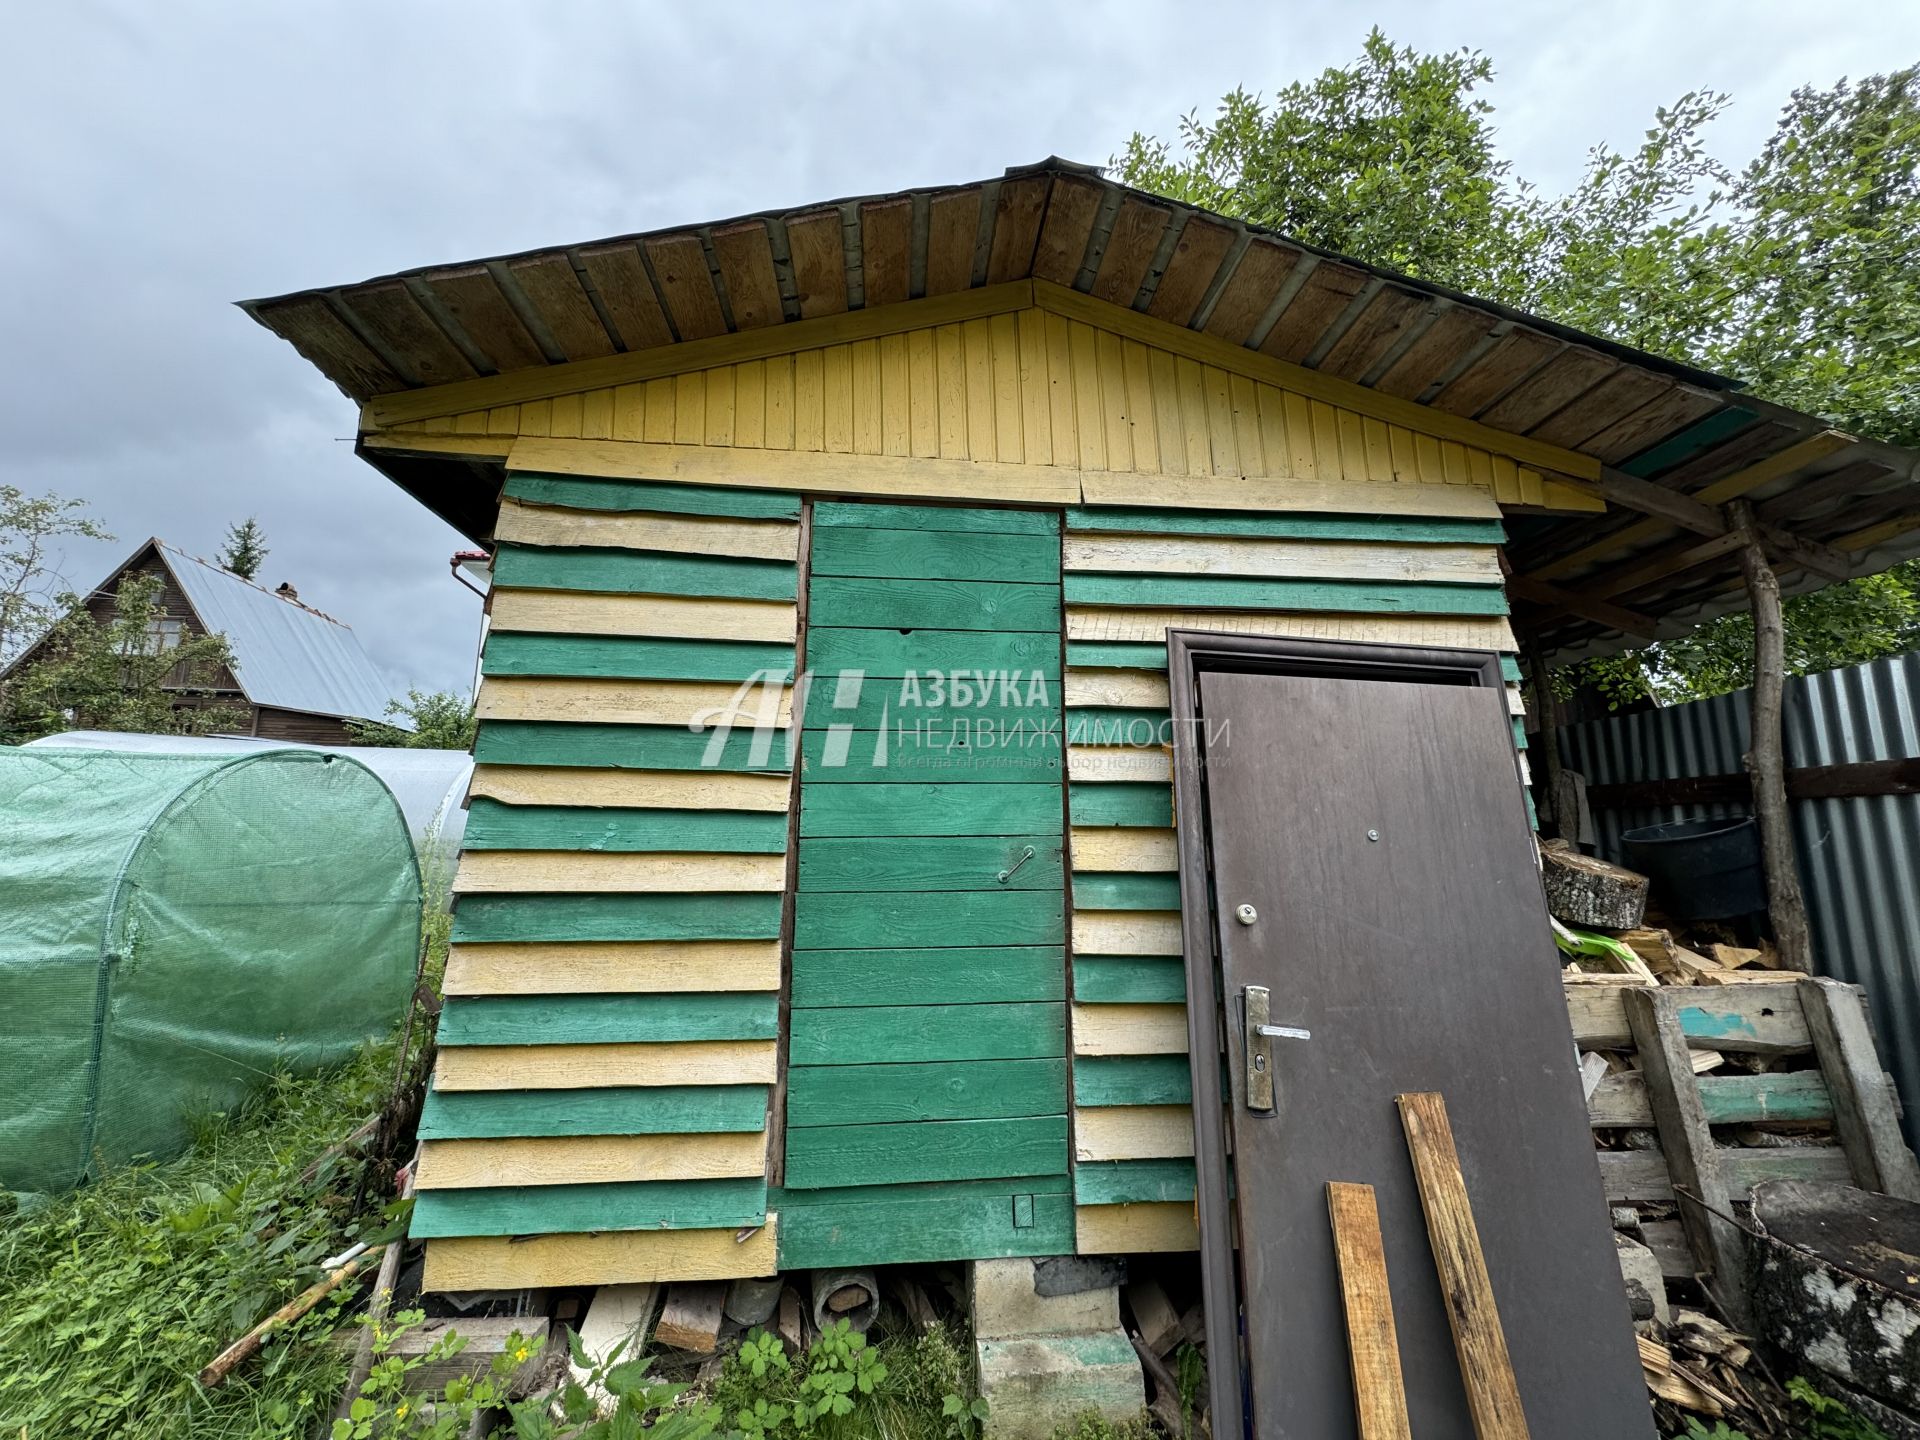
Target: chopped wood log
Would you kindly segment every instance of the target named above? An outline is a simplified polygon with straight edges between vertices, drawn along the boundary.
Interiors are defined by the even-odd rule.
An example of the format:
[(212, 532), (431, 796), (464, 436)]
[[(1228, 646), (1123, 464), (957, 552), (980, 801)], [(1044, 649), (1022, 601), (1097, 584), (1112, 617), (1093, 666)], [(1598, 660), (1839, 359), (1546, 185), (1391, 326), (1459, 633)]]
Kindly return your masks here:
[(1181, 1338), (1180, 1316), (1168, 1299), (1162, 1286), (1151, 1278), (1131, 1279), (1124, 1292), (1140, 1337), (1159, 1356), (1164, 1356), (1178, 1344)]
[(894, 1281), (894, 1288), (910, 1321), (916, 1328), (925, 1331), (937, 1328), (940, 1323), (939, 1316), (922, 1286), (910, 1276), (901, 1276)]
[(1714, 943), (1707, 947), (1716, 965), (1723, 969), (1736, 970), (1759, 961), (1763, 955), (1759, 949), (1736, 946), (1722, 943)]
[(1581, 853), (1562, 844), (1549, 843), (1541, 845), (1542, 871), (1549, 911), (1564, 924), (1628, 932), (1639, 927), (1645, 911), (1649, 881), (1643, 875)]
[(709, 1355), (715, 1351), (723, 1322), (727, 1286), (725, 1282), (678, 1282), (669, 1289), (666, 1303), (654, 1332), (655, 1341), (658, 1345)]
[(1695, 1075), (1706, 1074), (1726, 1064), (1726, 1056), (1720, 1052), (1709, 1050), (1692, 1050), (1690, 1054), (1691, 1068)]
[(1674, 969), (1673, 953), (1676, 947), (1672, 933), (1666, 929), (1642, 926), (1621, 933), (1617, 938), (1635, 952), (1656, 975), (1665, 975)]

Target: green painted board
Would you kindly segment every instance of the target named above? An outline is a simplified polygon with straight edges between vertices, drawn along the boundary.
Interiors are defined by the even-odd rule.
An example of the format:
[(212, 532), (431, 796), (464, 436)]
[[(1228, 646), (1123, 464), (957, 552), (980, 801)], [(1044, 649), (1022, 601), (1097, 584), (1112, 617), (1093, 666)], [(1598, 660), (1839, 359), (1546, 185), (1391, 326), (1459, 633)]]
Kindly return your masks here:
[(1181, 1055), (1081, 1057), (1074, 1062), (1073, 1081), (1075, 1105), (1086, 1107), (1191, 1104), (1191, 1077), (1188, 1056)]
[(1124, 872), (1078, 872), (1073, 875), (1073, 895), (1076, 908), (1085, 909), (1158, 911), (1179, 910), (1179, 883), (1177, 875)]
[(1067, 1120), (1065, 1115), (1022, 1118), (793, 1128), (787, 1134), (785, 1184), (788, 1189), (866, 1185), (881, 1177), (895, 1184), (1060, 1174), (1067, 1167)]
[(1075, 956), (1073, 963), (1075, 1002), (1094, 1003), (1184, 1003), (1186, 997), (1184, 961), (1177, 957), (1143, 956)]
[(716, 992), (683, 994), (587, 994), (448, 997), (439, 1019), (438, 1042), (441, 1046), (618, 1043), (773, 1039), (778, 1037), (778, 995), (772, 992)]
[(875, 948), (913, 948), (939, 946), (1053, 945), (1065, 941), (1064, 903), (1060, 892), (999, 889), (990, 892), (876, 893), (802, 893), (795, 898), (794, 947), (827, 950), (855, 944)]
[(1165, 644), (1121, 642), (1089, 642), (1069, 641), (1067, 645), (1067, 662), (1070, 667), (1147, 670), (1163, 672), (1168, 668)]
[(977, 784), (914, 782), (857, 786), (811, 785), (802, 787), (800, 833), (803, 839), (815, 836), (1015, 835), (1043, 832), (1059, 824), (1060, 805), (1057, 787), (1031, 784)]
[(1063, 579), (1064, 599), (1068, 605), (1106, 605), (1143, 607), (1360, 613), (1425, 613), (1459, 615), (1505, 615), (1508, 609), (1502, 586), (1388, 581), (1273, 580), (1256, 578), (1141, 574), (1115, 575), (1070, 572)]
[(1739, 1124), (1761, 1122), (1819, 1123), (1832, 1120), (1833, 1108), (1830, 1092), (1820, 1070), (1744, 1075), (1702, 1075), (1697, 1082), (1708, 1121), (1712, 1124)]
[(962, 630), (836, 628), (810, 624), (807, 641), (807, 666), (823, 683), (832, 681), (836, 672), (857, 670), (874, 677), (894, 677), (931, 672), (961, 672), (976, 685), (991, 680), (996, 687), (1010, 681), (1024, 694), (1035, 674), (1057, 682), (1061, 667), (1058, 629), (1038, 632), (986, 632)]
[(1519, 683), (1522, 678), (1520, 667), (1517, 660), (1511, 655), (1502, 654), (1499, 658), (1502, 677), (1509, 683)]
[(671, 1230), (757, 1227), (765, 1222), (766, 1187), (763, 1178), (628, 1182), (586, 1185), (524, 1186), (419, 1191), (408, 1230), (412, 1238), (601, 1232), (624, 1230)]
[(1070, 507), (1065, 514), (1068, 533), (1089, 532), (1414, 543), (1502, 544), (1506, 536), (1499, 520), (1452, 517), (1374, 516), (1347, 514), (1279, 514), (1254, 512), (1169, 510), (1145, 508)]
[(777, 894), (699, 894), (531, 895), (467, 895), (460, 898), (455, 909), (452, 937), (455, 942), (502, 941), (600, 941), (718, 939), (777, 939), (780, 935), (781, 897)]
[(1057, 786), (1064, 771), (1062, 727), (1057, 716), (1016, 721), (1008, 729), (963, 717), (951, 723), (935, 718), (922, 724), (877, 731), (810, 731), (802, 733), (803, 785), (897, 783), (922, 778), (952, 784), (1033, 784)]
[(1170, 828), (1173, 824), (1171, 786), (1160, 782), (1125, 782), (1103, 783), (1073, 782), (1068, 789), (1071, 824), (1077, 827), (1115, 827)]
[(1196, 1183), (1195, 1165), (1192, 1159), (1169, 1159), (1079, 1162), (1074, 1169), (1074, 1190), (1077, 1203), (1085, 1205), (1180, 1202), (1190, 1202), (1194, 1198)]
[(790, 768), (787, 731), (771, 727), (761, 730), (736, 727), (724, 734), (691, 732), (686, 726), (482, 720), (478, 727), (474, 759), (480, 764), (670, 770), (713, 769), (732, 772), (786, 773)]
[(1633, 476), (1650, 477), (1658, 472), (1678, 465), (1691, 456), (1744, 429), (1757, 418), (1757, 412), (1734, 406), (1709, 415), (1683, 430), (1620, 464), (1618, 468)]
[(1154, 748), (1173, 744), (1173, 720), (1167, 710), (1091, 707), (1073, 709), (1067, 713), (1066, 726), (1069, 743), (1075, 745), (1119, 745)]
[(791, 973), (791, 1004), (796, 1007), (853, 1007), (869, 1005), (941, 1005), (965, 1003), (1058, 1001), (1065, 997), (1065, 961), (1062, 947), (1032, 947), (895, 949), (891, 950), (794, 950)]
[(918, 1062), (1056, 1058), (1065, 1054), (1065, 1012), (1060, 1003), (876, 1006), (831, 1009), (795, 1009), (790, 1012), (789, 1060), (791, 1065), (863, 1065), (879, 1061), (896, 1064)]
[(797, 595), (797, 567), (791, 562), (608, 548), (550, 548), (502, 545), (495, 555), (493, 578), (494, 586), (553, 590), (792, 601)]
[(485, 796), (472, 799), (462, 845), (467, 850), (558, 850), (612, 852), (660, 851), (775, 854), (784, 852), (788, 828), (786, 815), (775, 813), (658, 809), (654, 810), (509, 805)]
[(817, 529), (828, 527), (843, 528), (979, 532), (1057, 536), (1061, 524), (1057, 510), (1024, 510), (912, 504), (817, 501), (812, 508), (812, 525)]
[(972, 631), (1058, 631), (1061, 597), (1059, 585), (980, 581), (819, 577), (810, 586), (809, 623), (817, 626), (936, 628)]
[(797, 888), (803, 892), (994, 890), (1060, 890), (1063, 846), (1056, 826), (1052, 833), (1013, 837), (811, 838), (800, 848)]
[(1034, 672), (1001, 675), (988, 685), (969, 674), (952, 686), (945, 671), (932, 674), (901, 677), (862, 676), (843, 685), (837, 677), (825, 677), (808, 691), (799, 720), (805, 730), (822, 730), (838, 726), (860, 731), (886, 730), (895, 734), (951, 734), (961, 725), (990, 725), (997, 731), (1026, 723), (1027, 728), (1060, 722), (1061, 686), (1058, 679)]
[(481, 671), (488, 676), (547, 676), (729, 681), (756, 679), (791, 682), (795, 650), (789, 644), (637, 638), (590, 635), (530, 634), (493, 630), (486, 641)]
[[(1064, 1176), (890, 1187), (861, 1187), (822, 1191), (776, 1190), (769, 1194), (769, 1207), (779, 1212), (778, 1262), (782, 1270), (1071, 1254), (1075, 1246), (1073, 1202)], [(1016, 1204), (1024, 1200), (1024, 1224), (1016, 1224)]]
[(563, 1090), (427, 1092), (418, 1131), (421, 1138), (492, 1138), (689, 1133), (737, 1133), (761, 1131), (766, 1125), (768, 1087), (763, 1085), (673, 1086)]
[(505, 495), (532, 503), (599, 511), (633, 511), (769, 519), (798, 519), (801, 508), (800, 496), (771, 491), (609, 479), (548, 476), (518, 471), (507, 476)]
[(1065, 1114), (1068, 1069), (1064, 1058), (1015, 1060), (791, 1067), (788, 1073), (787, 1119), (790, 1127), (848, 1124), (874, 1124), (932, 1120), (1010, 1118)]
[(989, 580), (1050, 584), (1060, 581), (1061, 545), (1056, 535), (822, 527), (813, 533), (809, 565), (812, 575), (918, 579)]

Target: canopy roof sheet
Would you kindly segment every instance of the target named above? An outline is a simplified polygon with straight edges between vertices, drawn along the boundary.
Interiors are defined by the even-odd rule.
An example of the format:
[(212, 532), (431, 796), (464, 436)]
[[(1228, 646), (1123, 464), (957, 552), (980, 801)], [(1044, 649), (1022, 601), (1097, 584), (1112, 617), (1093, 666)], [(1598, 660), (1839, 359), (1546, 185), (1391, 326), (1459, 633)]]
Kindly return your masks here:
[[(1447, 413), (1562, 447), (1580, 460), (1575, 482), (1615, 504), (1604, 517), (1520, 517), (1513, 527), (1519, 625), (1565, 657), (1617, 647), (1635, 636), (1678, 634), (1705, 616), (1744, 606), (1736, 554), (1717, 507), (1745, 497), (1775, 533), (1805, 543), (1776, 549), (1788, 592), (1876, 571), (1920, 552), (1920, 494), (1913, 452), (1832, 432), (1823, 420), (1741, 394), (1737, 382), (1291, 240), (1273, 232), (1111, 182), (1097, 170), (1053, 158), (988, 181), (808, 204), (793, 209), (423, 269), (242, 304), (247, 313), (292, 344), (378, 422), (379, 398), (450, 383), (645, 350), (1031, 277)], [(498, 466), (454, 458), (376, 462), (477, 539), (490, 518)]]

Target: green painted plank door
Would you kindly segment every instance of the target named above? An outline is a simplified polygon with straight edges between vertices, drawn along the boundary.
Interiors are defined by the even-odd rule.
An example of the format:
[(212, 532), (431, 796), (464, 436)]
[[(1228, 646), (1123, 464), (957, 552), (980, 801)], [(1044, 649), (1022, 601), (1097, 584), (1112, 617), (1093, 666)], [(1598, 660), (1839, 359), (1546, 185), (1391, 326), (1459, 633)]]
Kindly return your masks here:
[[(857, 1194), (863, 1215), (919, 1213), (952, 1187), (985, 1186), (978, 1240), (941, 1251), (952, 1259), (1025, 1252), (1024, 1243), (1070, 1247), (1071, 1235), (1027, 1236), (1036, 1196), (1058, 1197), (1068, 1170), (1060, 674), (1059, 519), (1049, 513), (837, 503), (817, 508), (808, 577), (810, 697), (804, 717), (785, 1150), (785, 1194), (833, 1203)], [(807, 1264), (889, 1263), (917, 1259), (912, 1225), (836, 1223), (793, 1228)], [(1040, 736), (1037, 743), (1005, 744), (1007, 734)]]

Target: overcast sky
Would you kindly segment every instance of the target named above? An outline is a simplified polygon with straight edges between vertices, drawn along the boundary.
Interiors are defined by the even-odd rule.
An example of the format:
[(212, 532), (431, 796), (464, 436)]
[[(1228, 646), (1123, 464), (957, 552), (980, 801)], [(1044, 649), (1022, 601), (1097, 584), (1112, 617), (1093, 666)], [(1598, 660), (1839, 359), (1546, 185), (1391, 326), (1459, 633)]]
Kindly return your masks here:
[(1101, 164), (1137, 129), (1163, 133), (1237, 84), (1261, 92), (1354, 56), (1370, 23), (1421, 49), (1481, 48), (1496, 62), (1496, 123), (1518, 171), (1551, 191), (1572, 182), (1591, 143), (1632, 144), (1657, 106), (1696, 86), (1730, 91), (1736, 103), (1714, 132), (1715, 153), (1733, 163), (1750, 157), (1791, 90), (1920, 60), (1920, 6), (1866, 3), (1443, 4), (1389, 0), (1366, 7), (1290, 3), (930, 4), (582, 3), (231, 3), (49, 1), (10, 9), (8, 82), (0, 90), (0, 276), (3, 280), (5, 480), (86, 500), (120, 539), (66, 556), (67, 579), (88, 586), (149, 534), (211, 557), (230, 522), (256, 514), (273, 551), (261, 575), (351, 624), (397, 693), (470, 684), (480, 604), (447, 574), (459, 538), (350, 453), (355, 408), (326, 380), (229, 302), (446, 262), (849, 195), (988, 177), (1051, 154)]

